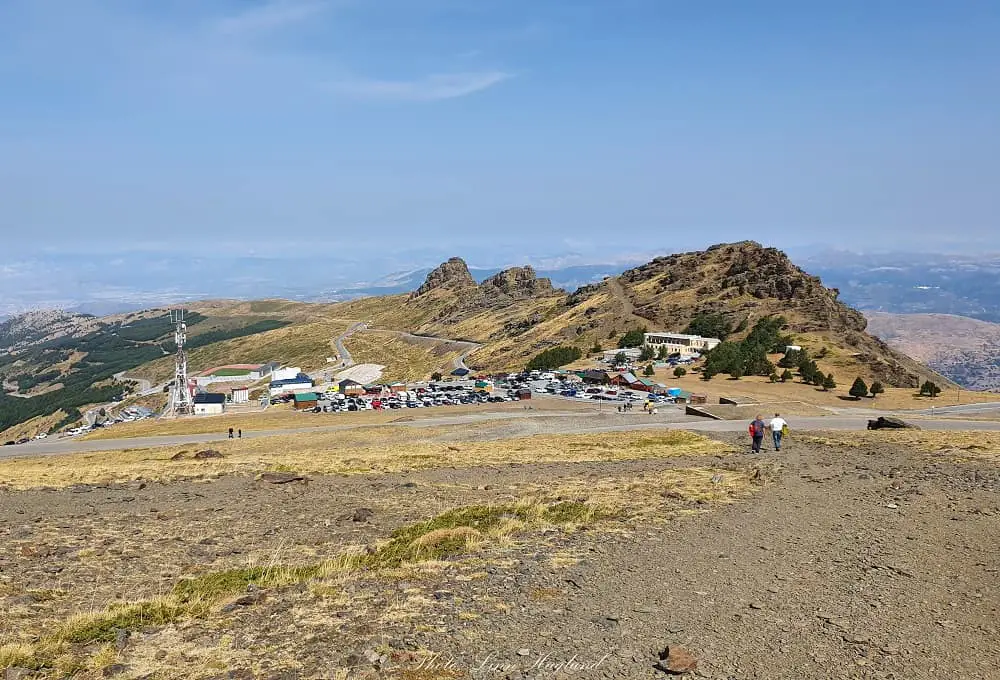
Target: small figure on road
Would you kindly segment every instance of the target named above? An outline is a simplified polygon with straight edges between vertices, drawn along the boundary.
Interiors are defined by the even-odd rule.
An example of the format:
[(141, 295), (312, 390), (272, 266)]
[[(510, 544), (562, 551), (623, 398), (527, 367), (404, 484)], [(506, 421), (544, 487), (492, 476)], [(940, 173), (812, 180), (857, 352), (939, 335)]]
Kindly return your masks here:
[(232, 439), (233, 437), (234, 439), (234, 430), (231, 426), (228, 430), (228, 438)]
[(242, 439), (242, 431), (240, 428), (238, 431), (238, 438)]
[(760, 453), (766, 426), (761, 414), (757, 414), (755, 418), (751, 423), (749, 427), (749, 433), (752, 439), (752, 453)]
[(775, 451), (780, 451), (783, 437), (788, 427), (787, 421), (780, 417), (780, 413), (775, 413), (769, 424), (771, 430)]

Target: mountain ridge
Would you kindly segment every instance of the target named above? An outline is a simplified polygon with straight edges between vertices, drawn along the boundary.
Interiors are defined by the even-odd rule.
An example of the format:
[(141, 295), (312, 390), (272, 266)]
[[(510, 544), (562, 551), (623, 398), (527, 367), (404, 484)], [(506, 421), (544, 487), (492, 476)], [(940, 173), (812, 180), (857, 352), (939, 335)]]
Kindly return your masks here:
[(508, 367), (537, 351), (559, 344), (574, 344), (583, 348), (612, 341), (627, 329), (645, 325), (656, 330), (680, 331), (698, 314), (720, 314), (735, 328), (746, 328), (763, 316), (786, 316), (789, 330), (806, 345), (839, 354), (843, 368), (856, 368), (869, 379), (900, 386), (916, 386), (925, 378), (947, 383), (946, 379), (866, 333), (867, 321), (861, 313), (839, 301), (839, 290), (826, 288), (818, 277), (807, 274), (778, 249), (766, 248), (753, 241), (713, 245), (705, 250), (667, 255), (567, 293), (537, 278), (530, 267), (508, 269), (498, 275), (518, 292), (532, 291), (515, 297), (484, 295), (484, 284), (476, 286), (463, 260), (455, 257), (432, 271), (419, 290), (408, 295), (365, 299), (334, 305), (340, 314), (369, 319), (381, 327), (474, 340), (487, 346), (473, 357), (485, 369)]

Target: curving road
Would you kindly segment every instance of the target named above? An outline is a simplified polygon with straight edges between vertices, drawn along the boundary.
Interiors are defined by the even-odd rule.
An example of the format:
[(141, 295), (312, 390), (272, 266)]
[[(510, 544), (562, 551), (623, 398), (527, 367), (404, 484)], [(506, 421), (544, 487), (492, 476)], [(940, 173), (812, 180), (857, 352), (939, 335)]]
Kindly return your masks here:
[(349, 351), (345, 346), (344, 341), (353, 334), (358, 331), (368, 328), (368, 323), (364, 322), (360, 322), (353, 325), (334, 340), (335, 348), (340, 358), (340, 363), (337, 368), (347, 368), (351, 366), (355, 363)]

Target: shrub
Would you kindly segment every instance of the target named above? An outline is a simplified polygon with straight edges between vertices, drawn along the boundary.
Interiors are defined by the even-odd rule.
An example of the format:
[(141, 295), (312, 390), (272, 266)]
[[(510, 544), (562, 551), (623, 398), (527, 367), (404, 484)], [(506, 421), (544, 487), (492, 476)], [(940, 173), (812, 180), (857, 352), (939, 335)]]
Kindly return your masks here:
[(622, 349), (638, 347), (644, 344), (645, 340), (646, 327), (639, 328), (627, 331), (619, 340), (618, 347)]
[(686, 368), (680, 366), (676, 366), (672, 374), (677, 378), (683, 377), (687, 372)]
[(929, 380), (923, 383), (920, 388), (920, 395), (923, 396), (936, 397), (941, 393), (941, 388), (931, 381)]
[(687, 334), (697, 335), (724, 340), (732, 331), (731, 324), (723, 314), (711, 312), (702, 312), (695, 316), (683, 332)]
[(793, 379), (794, 376), (790, 370), (786, 368), (782, 373), (780, 377), (781, 382), (786, 382)]
[(822, 387), (824, 391), (835, 389), (837, 385), (834, 377), (832, 373), (829, 373), (822, 381)]
[(849, 394), (856, 399), (860, 399), (863, 397), (867, 396), (869, 388), (861, 377), (857, 377), (849, 390)]
[(884, 388), (881, 382), (876, 381), (872, 383), (870, 388), (870, 392), (873, 398), (877, 397), (878, 394), (884, 393)]
[(655, 371), (653, 365), (648, 363), (644, 370), (644, 375), (647, 376), (651, 376), (655, 375)]
[(571, 346), (557, 346), (545, 350), (537, 355), (528, 362), (527, 367), (528, 370), (543, 370), (557, 368), (582, 358), (582, 353), (579, 348)]

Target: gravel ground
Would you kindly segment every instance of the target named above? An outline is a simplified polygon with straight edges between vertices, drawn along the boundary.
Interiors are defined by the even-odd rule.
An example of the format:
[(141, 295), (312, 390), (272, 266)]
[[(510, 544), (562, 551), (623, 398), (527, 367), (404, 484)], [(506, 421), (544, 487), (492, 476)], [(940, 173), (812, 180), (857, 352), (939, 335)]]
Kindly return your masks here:
[[(465, 557), (325, 584), (303, 584), (266, 593), (267, 597), (224, 615), (136, 631), (120, 651), (120, 677), (307, 678), (666, 678), (655, 666), (663, 649), (681, 647), (696, 658), (695, 678), (1000, 678), (997, 575), (1000, 568), (1000, 471), (988, 461), (957, 462), (878, 442), (855, 448), (793, 442), (780, 454), (588, 463), (561, 463), (432, 470), (415, 474), (316, 478), (307, 483), (272, 485), (237, 475), (212, 481), (0, 493), (0, 534), (7, 549), (0, 556), (0, 637), (25, 641), (71, 612), (99, 608), (112, 599), (142, 597), (182, 575), (278, 558), (292, 562), (334, 556), (348, 545), (363, 545), (385, 537), (395, 528), (455, 506), (505, 501), (533, 488), (574, 480), (635, 479), (694, 465), (763, 471), (764, 486), (729, 505), (665, 501), (662, 517), (600, 522), (574, 531), (533, 531)], [(544, 430), (544, 420), (519, 421), (511, 437)], [(373, 516), (355, 522), (355, 511), (364, 506)], [(744, 445), (741, 436), (719, 433), (722, 440)]]

